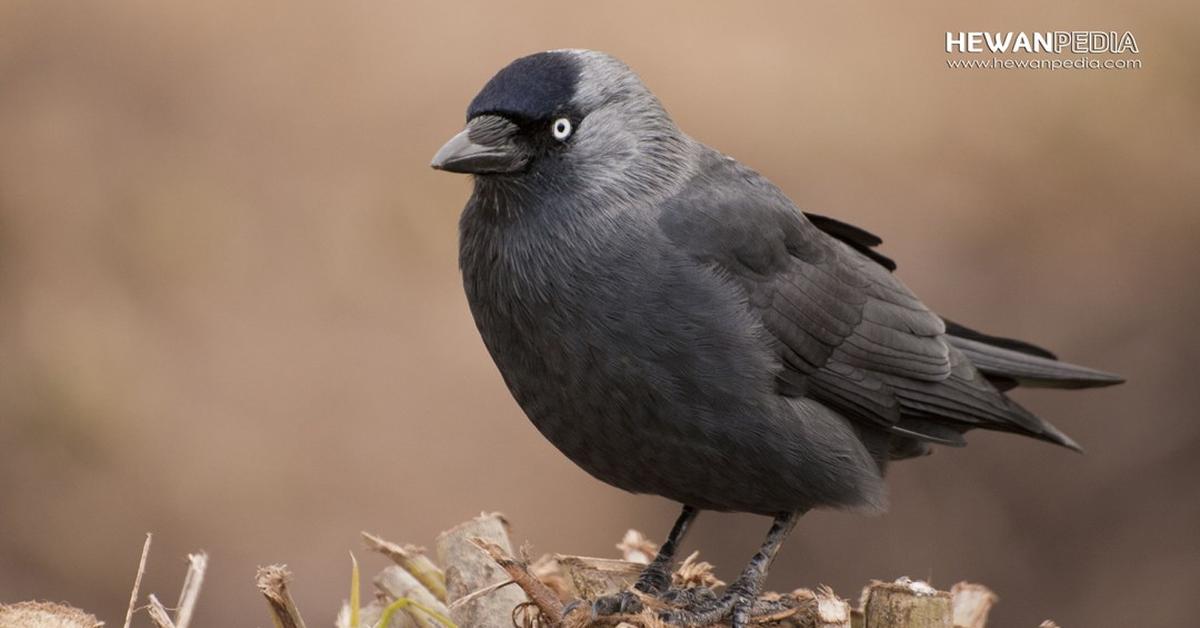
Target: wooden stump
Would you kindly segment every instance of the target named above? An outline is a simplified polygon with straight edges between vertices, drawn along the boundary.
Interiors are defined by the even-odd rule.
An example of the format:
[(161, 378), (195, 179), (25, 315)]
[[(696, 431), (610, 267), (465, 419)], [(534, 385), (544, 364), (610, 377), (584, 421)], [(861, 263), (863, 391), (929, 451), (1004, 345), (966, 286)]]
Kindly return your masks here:
[(874, 581), (863, 591), (862, 628), (953, 628), (953, 618), (950, 593), (935, 590), (926, 583), (903, 578), (891, 583)]
[(440, 534), (436, 541), (436, 551), (439, 563), (445, 567), (446, 592), (450, 608), (450, 617), (458, 626), (478, 628), (512, 628), (512, 609), (528, 601), (520, 587), (507, 586), (456, 605), (455, 601), (477, 591), (510, 579), (508, 574), (471, 540), (477, 538), (492, 543), (511, 556), (513, 551), (504, 519), (497, 513), (485, 513)]

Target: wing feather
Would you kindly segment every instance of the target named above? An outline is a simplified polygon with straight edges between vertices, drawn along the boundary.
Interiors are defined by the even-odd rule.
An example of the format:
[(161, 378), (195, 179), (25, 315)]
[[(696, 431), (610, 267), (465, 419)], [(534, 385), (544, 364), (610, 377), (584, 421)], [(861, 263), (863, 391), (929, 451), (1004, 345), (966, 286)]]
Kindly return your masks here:
[[(812, 223), (777, 190), (758, 175), (726, 159), (719, 160), (706, 180), (746, 181), (745, 189), (696, 187), (666, 203), (660, 222), (667, 237), (698, 263), (717, 268), (744, 291), (746, 303), (772, 338), (782, 367), (777, 379), (780, 394), (811, 397), (864, 424), (937, 443), (961, 445), (963, 431), (978, 427), (1019, 432), (1073, 446), (1066, 437), (1006, 397), (979, 372), (948, 337), (943, 319), (928, 309), (879, 259), (863, 252), (878, 244), (878, 237), (831, 219), (821, 218), (826, 229), (834, 228), (842, 236), (834, 238)], [(733, 169), (732, 176), (721, 176), (721, 170)]]

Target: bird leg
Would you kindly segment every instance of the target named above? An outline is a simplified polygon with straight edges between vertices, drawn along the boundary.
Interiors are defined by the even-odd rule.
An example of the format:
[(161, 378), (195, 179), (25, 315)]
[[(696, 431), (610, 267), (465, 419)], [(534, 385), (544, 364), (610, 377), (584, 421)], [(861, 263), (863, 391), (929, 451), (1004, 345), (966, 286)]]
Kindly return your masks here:
[(795, 512), (777, 516), (763, 544), (736, 580), (730, 585), (719, 599), (690, 608), (681, 608), (666, 611), (659, 617), (668, 624), (687, 626), (708, 626), (730, 618), (732, 628), (743, 628), (748, 625), (751, 616), (769, 610), (759, 603), (758, 596), (765, 581), (768, 569), (785, 539), (795, 526), (802, 512)]
[[(694, 507), (685, 505), (653, 561), (642, 571), (633, 587), (639, 592), (659, 598), (668, 591), (671, 583), (670, 567), (679, 545), (685, 536), (691, 523), (696, 517), (699, 511)], [(614, 595), (605, 596), (598, 599), (593, 603), (593, 616), (597, 617), (614, 614), (636, 613), (642, 609), (641, 601), (636, 593), (626, 590)]]

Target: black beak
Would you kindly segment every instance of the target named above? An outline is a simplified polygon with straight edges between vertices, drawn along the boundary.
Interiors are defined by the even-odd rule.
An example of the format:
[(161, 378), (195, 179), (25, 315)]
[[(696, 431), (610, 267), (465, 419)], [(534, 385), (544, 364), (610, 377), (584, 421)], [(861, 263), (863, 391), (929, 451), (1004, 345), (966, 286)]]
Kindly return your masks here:
[(436, 154), (430, 164), (434, 169), (457, 173), (484, 174), (509, 173), (522, 168), (528, 160), (511, 142), (503, 141), (496, 145), (474, 143), (469, 136), (470, 129), (465, 129), (449, 140)]

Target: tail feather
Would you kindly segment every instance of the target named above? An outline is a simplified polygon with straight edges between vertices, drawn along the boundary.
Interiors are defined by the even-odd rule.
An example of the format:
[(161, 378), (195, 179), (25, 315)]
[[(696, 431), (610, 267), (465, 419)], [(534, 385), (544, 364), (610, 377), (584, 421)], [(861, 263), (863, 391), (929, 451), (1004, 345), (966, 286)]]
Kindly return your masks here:
[(1061, 361), (1050, 351), (1023, 341), (984, 334), (946, 319), (946, 331), (950, 344), (962, 352), (981, 373), (1003, 390), (1018, 384), (1022, 386), (1071, 389), (1101, 387), (1122, 383), (1124, 379), (1117, 375)]
[(1036, 427), (1032, 429), (1024, 427), (1019, 427), (1015, 424), (994, 424), (985, 427), (993, 430), (1010, 432), (1028, 436), (1073, 450), (1082, 453), (1083, 449), (1076, 441), (1048, 421), (1034, 415), (1022, 406), (1011, 399), (1007, 399), (1014, 411), (1033, 419), (1036, 423)]
[(1049, 350), (1025, 341), (986, 334), (957, 323), (948, 319), (943, 318), (948, 335), (962, 339), (972, 340), (996, 347), (1008, 349), (1018, 352), (1050, 359), (1057, 360), (1057, 356)]
[(1117, 375), (1094, 369), (987, 344), (979, 341), (950, 336), (950, 343), (964, 354), (980, 372), (987, 376), (1014, 381), (1021, 386), (1071, 389), (1101, 387), (1122, 383), (1124, 379)]

